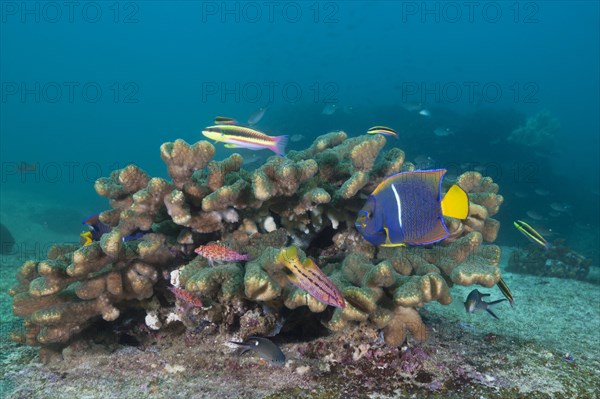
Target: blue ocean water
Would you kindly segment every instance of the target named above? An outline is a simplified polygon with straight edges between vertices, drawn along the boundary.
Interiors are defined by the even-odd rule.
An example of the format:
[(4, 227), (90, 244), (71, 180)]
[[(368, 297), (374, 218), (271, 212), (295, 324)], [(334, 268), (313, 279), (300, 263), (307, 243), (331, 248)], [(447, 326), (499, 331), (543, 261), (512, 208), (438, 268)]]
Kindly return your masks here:
[[(109, 207), (93, 190), (94, 179), (133, 162), (154, 176), (167, 176), (158, 152), (161, 143), (179, 138), (194, 143), (217, 114), (244, 120), (259, 107), (270, 107), (257, 127), (269, 134), (295, 136), (288, 149), (305, 147), (316, 136), (339, 128), (357, 136), (373, 125), (389, 125), (399, 131), (399, 140), (389, 139), (388, 145), (403, 148), (409, 161), (428, 159), (431, 167), (446, 167), (452, 172), (477, 168), (497, 181), (506, 200), (499, 218), (507, 227), (513, 220), (534, 215), (533, 221), (558, 235), (572, 238), (572, 246), (597, 246), (599, 223), (599, 67), (598, 2), (475, 2), (351, 1), (329, 2), (195, 2), (191, 1), (41, 2), (2, 1), (0, 46), (2, 191), (15, 193), (19, 198), (45, 200), (85, 215)], [(507, 137), (527, 119), (546, 109), (561, 125), (543, 145), (525, 146), (507, 142)], [(499, 242), (513, 244), (523, 239), (512, 229), (502, 228)], [(77, 236), (81, 226), (79, 218), (64, 228)], [(37, 165), (34, 170), (19, 171), (20, 162)], [(217, 158), (226, 157), (231, 151), (218, 146)], [(334, 114), (322, 113), (327, 104), (336, 104)], [(581, 248), (597, 258), (597, 249)], [(438, 127), (450, 133), (435, 135)], [(269, 154), (243, 152), (245, 156)], [(553, 202), (563, 209), (553, 211)]]

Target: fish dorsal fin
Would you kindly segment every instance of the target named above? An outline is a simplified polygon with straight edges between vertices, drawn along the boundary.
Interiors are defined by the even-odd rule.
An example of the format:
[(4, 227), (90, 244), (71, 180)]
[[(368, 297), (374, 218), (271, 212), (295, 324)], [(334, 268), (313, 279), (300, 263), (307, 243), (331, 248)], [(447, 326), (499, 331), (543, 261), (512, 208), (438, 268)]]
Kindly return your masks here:
[(452, 217), (458, 219), (466, 219), (469, 213), (469, 201), (467, 193), (462, 188), (457, 185), (453, 185), (445, 195), (441, 202), (442, 214), (444, 216)]
[(317, 268), (318, 270), (318, 267), (312, 259), (308, 258), (306, 258), (302, 263), (305, 268), (308, 269), (313, 269)]

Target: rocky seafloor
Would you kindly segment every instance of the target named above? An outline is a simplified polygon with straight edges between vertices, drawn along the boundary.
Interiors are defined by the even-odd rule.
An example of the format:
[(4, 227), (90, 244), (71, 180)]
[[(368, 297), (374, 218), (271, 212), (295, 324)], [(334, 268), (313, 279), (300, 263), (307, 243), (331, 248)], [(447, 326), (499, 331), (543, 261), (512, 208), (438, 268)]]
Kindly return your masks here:
[[(503, 273), (516, 298), (514, 309), (505, 303), (496, 307), (497, 321), (484, 313), (466, 314), (461, 302), (471, 288), (455, 286), (451, 289), (455, 302), (447, 307), (432, 302), (420, 311), (430, 331), (428, 339), (422, 343), (409, 341), (408, 346), (387, 348), (376, 331), (366, 326), (356, 326), (342, 334), (332, 334), (323, 329), (323, 336), (304, 336), (301, 327), (275, 339), (287, 356), (285, 367), (270, 366), (255, 355), (239, 357), (224, 336), (194, 334), (175, 327), (169, 330), (152, 332), (138, 324), (126, 332), (136, 340), (122, 339), (123, 332), (109, 330), (84, 335), (60, 353), (40, 359), (37, 349), (16, 344), (8, 340), (8, 333), (19, 325), (10, 312), (10, 297), (2, 293), (2, 353), (0, 364), (2, 370), (1, 395), (8, 398), (121, 398), (360, 398), (364, 397), (489, 398), (594, 398), (600, 395), (600, 300), (597, 282), (597, 271), (594, 267), (588, 281), (581, 281)], [(502, 296), (496, 288), (488, 290), (494, 299)], [(5, 293), (9, 280), (3, 272), (2, 287)], [(510, 248), (504, 248), (503, 261), (509, 256)]]

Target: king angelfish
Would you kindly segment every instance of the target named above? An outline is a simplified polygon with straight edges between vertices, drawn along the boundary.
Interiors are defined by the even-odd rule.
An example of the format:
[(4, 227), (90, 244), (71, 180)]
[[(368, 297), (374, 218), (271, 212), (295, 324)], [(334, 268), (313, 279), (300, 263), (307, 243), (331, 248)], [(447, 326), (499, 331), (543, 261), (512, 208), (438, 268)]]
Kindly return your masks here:
[(405, 172), (392, 175), (380, 183), (372, 193), (363, 208), (359, 211), (355, 226), (367, 241), (377, 246), (424, 245), (431, 244), (442, 240), (448, 237), (449, 233), (444, 221), (444, 216), (460, 219), (465, 219), (469, 212), (469, 201), (466, 192), (456, 184), (451, 187), (443, 198), (441, 185), (446, 169)]

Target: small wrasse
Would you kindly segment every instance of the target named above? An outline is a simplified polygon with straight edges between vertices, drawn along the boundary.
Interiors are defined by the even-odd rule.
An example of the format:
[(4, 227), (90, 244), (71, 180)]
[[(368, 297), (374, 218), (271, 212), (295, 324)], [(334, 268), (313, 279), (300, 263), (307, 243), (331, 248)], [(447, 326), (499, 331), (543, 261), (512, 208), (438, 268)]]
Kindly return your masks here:
[(250, 256), (247, 254), (241, 254), (233, 250), (221, 245), (217, 244), (211, 244), (207, 245), (202, 245), (194, 250), (197, 254), (207, 259), (212, 266), (214, 261), (221, 262), (229, 262), (246, 261), (250, 259)]
[(175, 296), (177, 298), (181, 299), (184, 303), (193, 307), (198, 307), (200, 308), (204, 306), (200, 298), (183, 289), (172, 286), (167, 287)]
[(295, 286), (307, 292), (316, 299), (321, 302), (336, 307), (345, 308), (345, 301), (340, 291), (337, 287), (319, 268), (310, 258), (306, 258), (304, 262), (301, 262), (297, 254), (297, 246), (291, 246), (280, 251), (277, 257), (277, 261), (281, 263), (293, 273), (287, 277)]
[(288, 140), (288, 136), (279, 136), (271, 137), (257, 130), (242, 126), (234, 125), (225, 125), (221, 124), (204, 128), (202, 132), (204, 136), (217, 142), (223, 142), (226, 148), (244, 148), (252, 150), (257, 150), (268, 149), (280, 156), (284, 156), (285, 150)]
[(538, 233), (535, 229), (525, 222), (520, 220), (518, 220), (513, 223), (516, 228), (532, 242), (540, 246), (546, 250), (550, 248), (550, 244), (546, 241), (542, 235)]
[(398, 139), (398, 135), (396, 131), (394, 129), (384, 126), (375, 126), (373, 127), (372, 127), (367, 130), (367, 134), (381, 134), (383, 135), (395, 137), (397, 139)]
[(497, 284), (498, 287), (509, 302), (512, 308), (513, 305), (514, 307), (514, 299), (512, 294), (509, 288), (505, 282), (501, 277)]
[(221, 116), (217, 116), (216, 118), (215, 116), (214, 123), (216, 125), (234, 125), (238, 124), (237, 120), (236, 120), (233, 118)]

